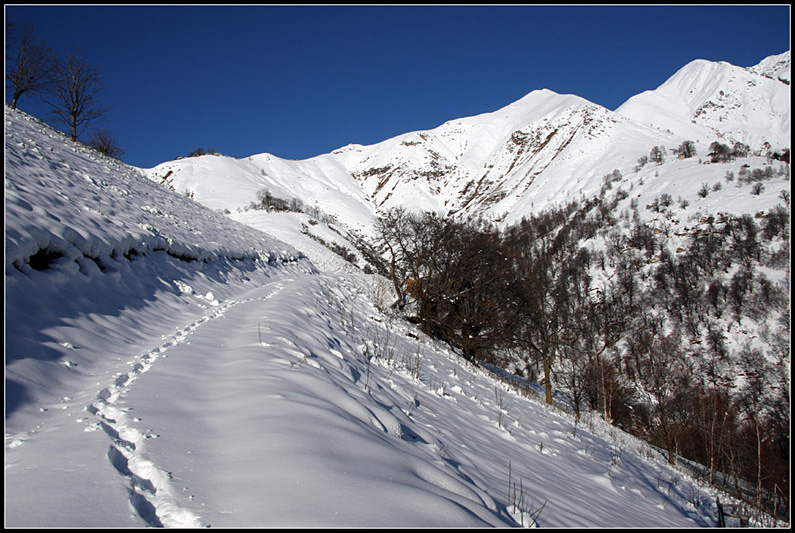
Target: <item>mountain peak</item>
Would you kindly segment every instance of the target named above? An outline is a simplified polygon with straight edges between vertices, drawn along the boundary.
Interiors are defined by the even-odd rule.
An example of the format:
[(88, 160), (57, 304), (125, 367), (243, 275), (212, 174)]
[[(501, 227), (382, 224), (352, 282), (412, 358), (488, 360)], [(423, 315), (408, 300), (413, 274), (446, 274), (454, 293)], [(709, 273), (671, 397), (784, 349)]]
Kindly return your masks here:
[(597, 106), (597, 105), (579, 96), (571, 94), (562, 94), (546, 88), (532, 91), (516, 101), (498, 110), (490, 115), (508, 115), (517, 123), (532, 122), (546, 118), (551, 119), (571, 109), (586, 106)]
[(781, 54), (770, 56), (755, 66), (747, 69), (752, 72), (768, 78), (780, 81), (786, 85), (790, 85), (790, 50)]
[(695, 141), (708, 142), (719, 139), (724, 142), (741, 142), (756, 150), (768, 145), (776, 149), (790, 146), (789, 112), (790, 108), (789, 87), (784, 79), (789, 77), (789, 52), (776, 56), (771, 56), (752, 68), (737, 67), (726, 62), (716, 62), (698, 59), (687, 64), (656, 89), (634, 96), (616, 110), (618, 114), (647, 125), (670, 132)]

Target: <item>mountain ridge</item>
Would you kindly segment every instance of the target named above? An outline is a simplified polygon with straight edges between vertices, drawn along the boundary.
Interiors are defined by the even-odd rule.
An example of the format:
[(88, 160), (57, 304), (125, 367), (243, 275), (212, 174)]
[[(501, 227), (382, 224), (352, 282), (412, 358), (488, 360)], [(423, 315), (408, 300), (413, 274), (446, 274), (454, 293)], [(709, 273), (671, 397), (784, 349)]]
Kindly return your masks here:
[[(176, 189), (195, 192), (196, 198), (215, 208), (233, 210), (246, 206), (260, 189), (267, 189), (276, 196), (297, 197), (333, 215), (348, 226), (368, 233), (378, 212), (399, 205), (415, 210), (440, 212), (461, 217), (482, 217), (504, 223), (514, 223), (535, 209), (598, 193), (603, 176), (616, 170), (625, 175), (633, 172), (639, 158), (657, 145), (674, 152), (682, 141), (693, 140), (700, 155), (707, 155), (711, 142), (744, 142), (758, 152), (789, 147), (789, 90), (787, 85), (754, 71), (766, 72), (775, 66), (780, 72), (790, 53), (769, 57), (752, 69), (701, 60), (689, 63), (657, 89), (632, 97), (614, 112), (576, 95), (559, 94), (547, 89), (536, 90), (495, 111), (448, 121), (433, 129), (410, 132), (367, 146), (352, 144), (303, 161), (285, 160), (267, 153), (239, 160), (240, 170), (230, 160), (223, 170), (212, 170), (215, 182), (225, 181), (226, 197), (206, 193), (209, 178), (201, 177), (190, 159), (167, 162), (146, 171), (151, 179), (162, 181), (167, 175)], [(348, 212), (354, 200), (356, 213)], [(682, 117), (698, 114), (693, 121)], [(691, 95), (686, 101), (680, 93)]]
[(739, 142), (749, 145), (752, 150), (763, 150), (766, 142), (773, 150), (790, 146), (789, 93), (788, 84), (777, 78), (788, 78), (789, 56), (788, 52), (777, 56), (770, 56), (755, 66), (748, 68), (738, 67), (725, 62), (713, 62), (699, 59), (688, 63), (655, 90), (644, 92), (631, 98), (615, 111), (620, 114), (649, 125), (673, 131), (692, 140), (713, 138), (732, 143)]

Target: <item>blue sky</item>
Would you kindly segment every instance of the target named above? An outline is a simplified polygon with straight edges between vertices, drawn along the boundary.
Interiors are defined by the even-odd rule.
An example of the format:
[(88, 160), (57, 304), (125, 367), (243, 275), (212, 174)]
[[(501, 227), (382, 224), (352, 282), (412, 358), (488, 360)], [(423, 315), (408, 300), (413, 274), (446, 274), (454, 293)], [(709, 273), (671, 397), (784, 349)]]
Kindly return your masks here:
[[(6, 16), (17, 24), (32, 24), (35, 33), (59, 54), (75, 48), (99, 71), (104, 88), (99, 97), (101, 106), (113, 108), (93, 127), (111, 131), (126, 152), (123, 161), (145, 169), (203, 147), (239, 158), (265, 152), (288, 159), (305, 159), (353, 143), (369, 145), (406, 132), (433, 128), (448, 120), (494, 111), (539, 88), (575, 94), (612, 110), (640, 91), (654, 89), (693, 59), (725, 61), (745, 68), (790, 48), (790, 6), (785, 4), (762, 6), (518, 6), (162, 6), (5, 6)], [(18, 106), (50, 123), (48, 112), (35, 98), (21, 98)]]

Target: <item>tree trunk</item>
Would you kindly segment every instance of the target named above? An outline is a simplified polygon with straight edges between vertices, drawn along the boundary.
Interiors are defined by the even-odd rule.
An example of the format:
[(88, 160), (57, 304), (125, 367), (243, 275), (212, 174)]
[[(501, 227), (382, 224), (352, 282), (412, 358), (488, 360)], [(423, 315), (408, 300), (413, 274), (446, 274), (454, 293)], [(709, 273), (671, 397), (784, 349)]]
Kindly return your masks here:
[(552, 391), (551, 372), (552, 358), (545, 357), (543, 361), (544, 377), (546, 397), (546, 404), (553, 405)]
[(761, 429), (755, 416), (754, 419), (755, 430), (757, 441), (757, 463), (756, 502), (757, 508), (761, 508), (762, 486), (762, 445), (761, 447), (762, 440)]

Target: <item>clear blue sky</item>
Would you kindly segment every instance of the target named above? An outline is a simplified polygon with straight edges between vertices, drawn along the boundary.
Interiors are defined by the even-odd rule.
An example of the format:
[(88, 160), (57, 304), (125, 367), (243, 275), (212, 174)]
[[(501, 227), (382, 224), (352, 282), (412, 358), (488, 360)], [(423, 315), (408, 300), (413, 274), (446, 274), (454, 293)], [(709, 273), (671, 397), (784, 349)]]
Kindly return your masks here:
[[(304, 159), (353, 143), (372, 144), (403, 133), (432, 128), (452, 119), (494, 111), (539, 88), (574, 94), (611, 109), (644, 90), (654, 89), (693, 59), (722, 60), (745, 68), (790, 48), (790, 6), (786, 4), (763, 6), (363, 6), (5, 6), (6, 16), (17, 24), (31, 24), (36, 34), (58, 53), (75, 48), (98, 70), (104, 87), (99, 104), (112, 108), (94, 127), (112, 132), (126, 152), (123, 161), (147, 169), (201, 147), (238, 157), (267, 152), (283, 158)], [(33, 98), (21, 98), (19, 107), (49, 122), (47, 110)]]

